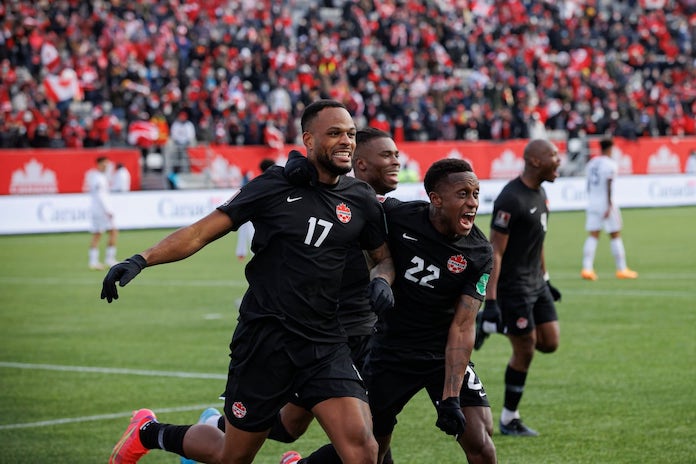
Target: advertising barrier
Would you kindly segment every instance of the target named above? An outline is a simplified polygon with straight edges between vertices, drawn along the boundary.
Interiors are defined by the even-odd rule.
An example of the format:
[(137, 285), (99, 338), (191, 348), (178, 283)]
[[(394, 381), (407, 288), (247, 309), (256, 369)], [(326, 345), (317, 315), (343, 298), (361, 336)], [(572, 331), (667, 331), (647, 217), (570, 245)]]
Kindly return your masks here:
[[(237, 189), (210, 189), (212, 190), (168, 191), (146, 191), (112, 194), (117, 225), (120, 229), (171, 228), (187, 225), (203, 217), (234, 194)], [(90, 224), (89, 196), (85, 194), (55, 194), (51, 195), (10, 195), (0, 196), (0, 235), (19, 234), (87, 231)], [(696, 205), (696, 175), (681, 175), (625, 176), (615, 180), (615, 202), (622, 207), (659, 207)], [(544, 183), (552, 211), (581, 210), (586, 206), (585, 179), (580, 177), (562, 177), (551, 183)], [(495, 198), (508, 180), (481, 180), (479, 214), (490, 213)], [(402, 185), (389, 195), (404, 200), (427, 199), (421, 183), (410, 183)]]
[(96, 148), (94, 149), (32, 149), (0, 150), (0, 195), (15, 194), (25, 195), (30, 194), (77, 193), (85, 191), (85, 181), (87, 173), (95, 168), (95, 160), (101, 156), (105, 156), (111, 160), (109, 172), (113, 171), (116, 163), (123, 163), (131, 175), (131, 190), (139, 190), (141, 185), (140, 162), (140, 152), (136, 149)]
[[(520, 172), (524, 164), (522, 156), (527, 140), (514, 140), (502, 142), (465, 142), (461, 141), (441, 142), (400, 142), (398, 146), (402, 168), (413, 179), (422, 180), (424, 174), (434, 161), (444, 158), (461, 158), (470, 162), (479, 179), (511, 179)], [(696, 173), (696, 142), (696, 138), (661, 137), (641, 139), (637, 141), (616, 138), (612, 154), (619, 164), (619, 174), (627, 175)], [(269, 158), (284, 166), (290, 148), (305, 153), (304, 147), (287, 146), (280, 152), (266, 147), (207, 146), (188, 149), (194, 173), (206, 170), (214, 185), (221, 187), (236, 187), (240, 185), (244, 176), (250, 178), (259, 174), (259, 163), (264, 158)], [(586, 147), (591, 157), (600, 154), (599, 139), (591, 139)], [(564, 162), (569, 158), (566, 143), (554, 141)], [(691, 162), (689, 154), (695, 153)], [(690, 171), (692, 163), (694, 171)]]
[[(13, 194), (79, 193), (84, 191), (84, 180), (87, 172), (93, 168), (96, 156), (108, 156), (114, 163), (123, 162), (132, 175), (132, 191), (141, 188), (140, 153), (137, 149), (101, 149), (38, 149), (0, 150), (0, 195)], [(398, 145), (404, 178), (420, 182), (431, 163), (442, 158), (468, 159), (480, 179), (511, 179), (519, 173), (523, 165), (522, 153), (527, 140), (512, 140), (503, 142), (467, 142), (463, 141), (435, 142), (400, 142)], [(266, 146), (200, 146), (187, 149), (193, 174), (204, 173), (211, 186), (218, 188), (237, 188), (247, 179), (258, 176), (261, 159), (268, 158), (281, 165), (285, 164), (289, 150), (296, 149), (305, 154), (305, 147), (285, 146), (279, 151)], [(637, 141), (616, 138), (612, 156), (619, 162), (619, 174), (626, 175), (696, 173), (696, 138), (661, 137), (641, 139)], [(565, 165), (576, 153), (567, 154), (567, 143), (555, 141)], [(599, 153), (598, 139), (591, 139), (585, 149), (593, 156)], [(572, 144), (575, 151), (577, 144)]]

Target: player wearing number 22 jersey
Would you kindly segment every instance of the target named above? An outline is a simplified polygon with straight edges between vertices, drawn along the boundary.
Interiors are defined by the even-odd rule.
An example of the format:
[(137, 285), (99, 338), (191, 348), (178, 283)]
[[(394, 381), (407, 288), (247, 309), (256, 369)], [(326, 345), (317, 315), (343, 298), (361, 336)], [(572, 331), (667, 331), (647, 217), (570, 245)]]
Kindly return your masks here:
[[(480, 229), (473, 224), (468, 235), (447, 236), (437, 231), (429, 217), (429, 203), (424, 201), (403, 202), (388, 197), (382, 204), (387, 217), (388, 241), (392, 254), (396, 276), (392, 287), (395, 299), (395, 307), (381, 316), (365, 370), (375, 434), (382, 448), (381, 437), (389, 441), (400, 411), (417, 392), (425, 387), (434, 405), (440, 401), (446, 388), (446, 347), (454, 326), (455, 311), (465, 305), (467, 311), (477, 311), (485, 296), (485, 290), (492, 264), (492, 249), (487, 239)], [(477, 417), (490, 417), (490, 407), (483, 386), (469, 362), (458, 397), (466, 416), (468, 408), (484, 408), (488, 411)], [(466, 433), (486, 433), (491, 428), (490, 421), (484, 421), (486, 431), (478, 429), (478, 419), (467, 419)], [(473, 325), (464, 329), (471, 340)]]

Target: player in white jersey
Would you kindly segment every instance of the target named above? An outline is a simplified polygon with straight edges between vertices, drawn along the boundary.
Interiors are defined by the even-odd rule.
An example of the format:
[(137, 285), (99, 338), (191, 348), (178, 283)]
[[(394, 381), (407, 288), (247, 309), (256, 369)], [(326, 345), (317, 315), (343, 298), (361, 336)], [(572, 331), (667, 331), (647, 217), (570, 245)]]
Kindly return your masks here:
[(103, 232), (109, 231), (107, 246), (105, 253), (105, 262), (107, 266), (113, 266), (116, 262), (116, 248), (118, 232), (115, 222), (113, 207), (110, 198), (110, 193), (109, 179), (106, 174), (109, 163), (108, 158), (101, 156), (96, 159), (96, 169), (88, 174), (88, 184), (91, 203), (91, 226), (90, 231), (92, 235), (88, 256), (89, 258), (88, 265), (91, 270), (102, 270), (106, 267), (99, 260), (99, 245)]
[(607, 138), (600, 141), (601, 155), (590, 160), (587, 165), (587, 184), (588, 200), (586, 208), (586, 228), (588, 235), (583, 248), (583, 259), (581, 275), (583, 279), (595, 281), (598, 277), (594, 269), (594, 260), (599, 239), (600, 232), (602, 228), (609, 234), (611, 251), (614, 257), (616, 268), (616, 277), (620, 279), (636, 279), (639, 274), (627, 267), (624, 244), (621, 236), (622, 222), (620, 210), (613, 200), (613, 184), (618, 172), (618, 164), (611, 156), (613, 141)]

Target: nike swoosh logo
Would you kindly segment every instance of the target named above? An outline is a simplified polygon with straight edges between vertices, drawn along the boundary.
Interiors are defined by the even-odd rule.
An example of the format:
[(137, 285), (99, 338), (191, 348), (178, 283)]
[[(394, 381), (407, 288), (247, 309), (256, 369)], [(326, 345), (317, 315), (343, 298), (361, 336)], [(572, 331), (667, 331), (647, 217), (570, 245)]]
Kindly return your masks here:
[(293, 198), (289, 196), (288, 196), (286, 200), (289, 203), (291, 203), (299, 200), (303, 198), (301, 197), (302, 196)]
[(530, 214), (534, 214), (537, 210), (537, 207), (532, 208), (530, 210)]
[(403, 233), (402, 237), (405, 239), (413, 241), (418, 241), (418, 239), (411, 236), (406, 233)]

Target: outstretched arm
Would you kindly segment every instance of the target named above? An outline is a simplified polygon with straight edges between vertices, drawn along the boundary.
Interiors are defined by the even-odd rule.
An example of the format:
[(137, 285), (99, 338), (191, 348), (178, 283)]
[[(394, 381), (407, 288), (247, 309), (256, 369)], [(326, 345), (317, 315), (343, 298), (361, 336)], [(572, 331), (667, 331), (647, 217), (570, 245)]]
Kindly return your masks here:
[(177, 230), (140, 254), (146, 261), (149, 266), (182, 260), (194, 254), (205, 246), (230, 232), (232, 226), (232, 222), (228, 215), (216, 210), (195, 223)]
[(231, 230), (232, 220), (224, 213), (216, 210), (195, 223), (177, 230), (150, 248), (119, 263), (110, 268), (103, 281), (101, 294), (101, 298), (110, 303), (118, 298), (117, 281), (122, 288), (134, 278), (146, 267), (185, 259), (198, 251), (209, 243), (225, 235)]

